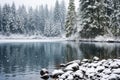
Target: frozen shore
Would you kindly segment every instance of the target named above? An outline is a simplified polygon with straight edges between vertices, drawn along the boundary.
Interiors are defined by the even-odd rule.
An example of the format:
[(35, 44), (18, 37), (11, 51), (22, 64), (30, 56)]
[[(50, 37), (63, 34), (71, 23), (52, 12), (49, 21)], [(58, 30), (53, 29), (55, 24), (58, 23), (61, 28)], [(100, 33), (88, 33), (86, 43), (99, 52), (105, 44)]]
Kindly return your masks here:
[(109, 59), (105, 60), (107, 59), (99, 60), (99, 58), (97, 57), (92, 58), (94, 59), (83, 59), (82, 61), (78, 60), (72, 61), (65, 64), (60, 64), (60, 67), (62, 68), (58, 69), (57, 69), (50, 73), (46, 69), (42, 69), (40, 73), (42, 72), (41, 77), (41, 78), (46, 79), (48, 79), (50, 76), (52, 79), (63, 80), (120, 80), (120, 61), (119, 57), (118, 59)]

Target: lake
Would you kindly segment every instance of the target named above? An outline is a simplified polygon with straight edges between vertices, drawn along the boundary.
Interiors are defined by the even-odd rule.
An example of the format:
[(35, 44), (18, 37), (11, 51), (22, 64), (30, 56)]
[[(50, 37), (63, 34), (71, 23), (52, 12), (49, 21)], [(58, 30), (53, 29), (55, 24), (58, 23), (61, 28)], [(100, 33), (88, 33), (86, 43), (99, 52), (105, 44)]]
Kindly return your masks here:
[(52, 71), (54, 69), (59, 68), (59, 64), (64, 63), (66, 63), (70, 61), (80, 59), (80, 60), (86, 58), (90, 59), (94, 57), (94, 56), (98, 56), (101, 59), (115, 58), (120, 57), (120, 43), (111, 43), (87, 42), (68, 42), (62, 41), (60, 42), (26, 42), (6, 43), (0, 43), (0, 80), (41, 80), (39, 73), (42, 68), (46, 68), (50, 71)]

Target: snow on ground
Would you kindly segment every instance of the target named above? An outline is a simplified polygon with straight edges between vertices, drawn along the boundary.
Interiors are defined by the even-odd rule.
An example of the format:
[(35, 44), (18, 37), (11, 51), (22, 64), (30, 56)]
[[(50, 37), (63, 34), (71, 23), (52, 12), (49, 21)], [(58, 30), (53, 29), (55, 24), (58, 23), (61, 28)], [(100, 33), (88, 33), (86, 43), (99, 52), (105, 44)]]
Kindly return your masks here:
[(45, 39), (0, 39), (0, 43), (11, 42), (52, 42), (65, 41), (67, 39), (56, 39), (58, 38), (52, 39), (49, 38)]
[[(91, 41), (94, 42), (120, 42), (120, 38), (119, 37), (115, 38), (116, 37), (111, 37), (104, 35), (106, 36), (98, 36), (92, 39), (91, 38), (87, 39), (81, 39), (83, 38), (77, 39), (76, 40), (76, 41), (80, 41), (91, 42)], [(74, 39), (73, 38), (73, 40), (74, 40)]]
[(103, 36), (98, 36), (95, 38), (91, 39), (87, 39), (77, 38), (77, 36), (74, 36), (74, 35), (68, 38), (65, 37), (65, 35), (63, 35), (60, 37), (48, 37), (36, 35), (28, 36), (23, 35), (19, 35), (15, 34), (17, 35), (5, 36), (0, 35), (0, 42), (47, 42), (62, 41), (84, 41), (82, 42), (86, 41), (84, 42), (88, 41), (86, 42), (92, 42), (90, 41), (95, 42), (93, 41), (98, 42), (120, 42), (120, 38), (118, 36), (118, 38), (106, 36), (107, 35)]
[(52, 42), (61, 41), (65, 41), (66, 39), (67, 38), (59, 37), (51, 37), (37, 36), (33, 36), (35, 35), (31, 36), (18, 35), (4, 36), (0, 35), (0, 43), (1, 43), (5, 42), (3, 43), (8, 42)]
[[(103, 36), (98, 36), (93, 40), (98, 41), (116, 41), (118, 40), (113, 37)], [(120, 40), (119, 39), (119, 41), (120, 41)]]

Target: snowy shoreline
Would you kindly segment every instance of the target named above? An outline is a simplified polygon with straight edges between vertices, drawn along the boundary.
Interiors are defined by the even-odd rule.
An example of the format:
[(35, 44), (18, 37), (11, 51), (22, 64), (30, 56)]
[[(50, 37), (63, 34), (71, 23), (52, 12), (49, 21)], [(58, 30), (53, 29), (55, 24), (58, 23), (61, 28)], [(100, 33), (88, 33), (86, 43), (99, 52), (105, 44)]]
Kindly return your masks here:
[(50, 38), (45, 38), (41, 39), (43, 38), (39, 39), (25, 38), (21, 39), (23, 38), (14, 38), (8, 39), (10, 38), (1, 39), (0, 37), (0, 43), (9, 42), (53, 42), (66, 41), (80, 42), (96, 42), (109, 43), (120, 43), (120, 40), (109, 40), (105, 41), (104, 39), (104, 41), (96, 40), (82, 39), (76, 40), (71, 40), (63, 38), (59, 39), (61, 38), (56, 39), (58, 38), (55, 39), (54, 37), (54, 39)]
[(66, 39), (64, 38), (60, 38), (62, 39), (58, 38), (35, 38), (37, 39), (33, 38), (0, 38), (0, 43), (11, 42), (53, 42), (66, 41)]
[(90, 59), (76, 60), (69, 62), (65, 64), (60, 64), (60, 69), (57, 69), (50, 73), (46, 69), (42, 69), (40, 73), (41, 74), (41, 78), (46, 79), (48, 79), (50, 76), (52, 79), (65, 80), (120, 80), (120, 61), (119, 57), (118, 59), (109, 59), (105, 60), (107, 59), (99, 60), (99, 58), (98, 57), (94, 57), (92, 60)]
[(57, 37), (51, 37), (37, 36), (28, 36), (18, 35), (14, 35), (7, 37), (9, 36), (1, 36), (0, 34), (0, 42), (50, 42), (63, 41), (67, 41), (82, 42), (100, 42), (115, 43), (120, 43), (120, 39), (119, 38), (109, 37), (103, 36), (99, 36), (95, 38), (91, 39), (81, 39), (72, 37), (70, 38), (66, 38), (65, 36)]

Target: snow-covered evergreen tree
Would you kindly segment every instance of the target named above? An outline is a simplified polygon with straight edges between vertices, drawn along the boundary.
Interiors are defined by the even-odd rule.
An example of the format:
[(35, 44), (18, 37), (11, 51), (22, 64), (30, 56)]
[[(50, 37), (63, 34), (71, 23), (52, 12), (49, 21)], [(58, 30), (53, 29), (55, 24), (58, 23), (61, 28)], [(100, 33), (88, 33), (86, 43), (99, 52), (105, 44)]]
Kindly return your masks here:
[(16, 22), (17, 29), (17, 33), (22, 34), (27, 34), (29, 32), (27, 24), (27, 14), (26, 9), (24, 5), (23, 5), (19, 7), (17, 11)]
[(0, 34), (2, 31), (2, 9), (0, 4)]
[(49, 14), (48, 5), (46, 5), (45, 8), (44, 12), (45, 16), (45, 20), (47, 20), (49, 18)]
[(47, 20), (46, 21), (44, 31), (44, 35), (48, 37), (51, 37), (53, 32), (53, 22), (49, 19)]
[(111, 17), (111, 30), (112, 34), (116, 37), (120, 36), (120, 0), (112, 0), (112, 9), (113, 11)]
[(28, 24), (27, 25), (29, 30), (28, 34), (30, 35), (34, 35), (35, 31), (34, 33), (36, 26), (35, 26), (34, 13), (32, 7), (30, 7), (28, 11)]
[(65, 26), (66, 33), (66, 37), (70, 37), (75, 34), (76, 30), (76, 16), (75, 7), (74, 0), (69, 0), (69, 3), (67, 15)]
[(3, 7), (2, 14), (2, 24), (3, 34), (9, 36), (10, 34), (10, 25), (8, 24), (10, 24), (9, 20), (10, 12), (10, 6), (7, 4), (6, 3)]
[(33, 19), (35, 27), (34, 35), (38, 35), (36, 36), (41, 35), (40, 24), (40, 16), (38, 8), (38, 6), (34, 11)]
[(59, 0), (57, 0), (55, 4), (55, 6), (53, 16), (54, 23), (52, 23), (56, 25), (53, 26), (55, 31), (54, 31), (56, 36), (59, 36), (61, 33), (61, 28), (60, 23), (61, 19), (60, 12), (60, 5), (58, 1)]
[(11, 11), (9, 16), (10, 26), (10, 32), (12, 33), (16, 33), (16, 8), (14, 2), (11, 7)]
[(81, 25), (78, 26), (81, 26), (82, 30), (79, 32), (81, 37), (84, 38), (95, 38), (96, 36), (108, 34), (108, 28), (110, 20), (108, 15), (107, 17), (106, 7), (105, 2), (104, 4), (105, 0), (80, 0), (80, 8), (79, 13), (80, 17)]
[(60, 22), (60, 6), (58, 0), (57, 0), (55, 4), (54, 15), (54, 22), (57, 23), (55, 22)]
[(61, 4), (60, 5), (60, 19), (61, 29), (62, 33), (60, 34), (64, 34), (65, 29), (64, 25), (65, 27), (65, 22), (66, 12), (66, 8), (64, 0), (62, 0)]
[(45, 11), (44, 13), (44, 8), (42, 4), (39, 8), (39, 12), (40, 22), (39, 21), (40, 25), (40, 30), (43, 34), (44, 33), (45, 23), (45, 13), (44, 15)]

